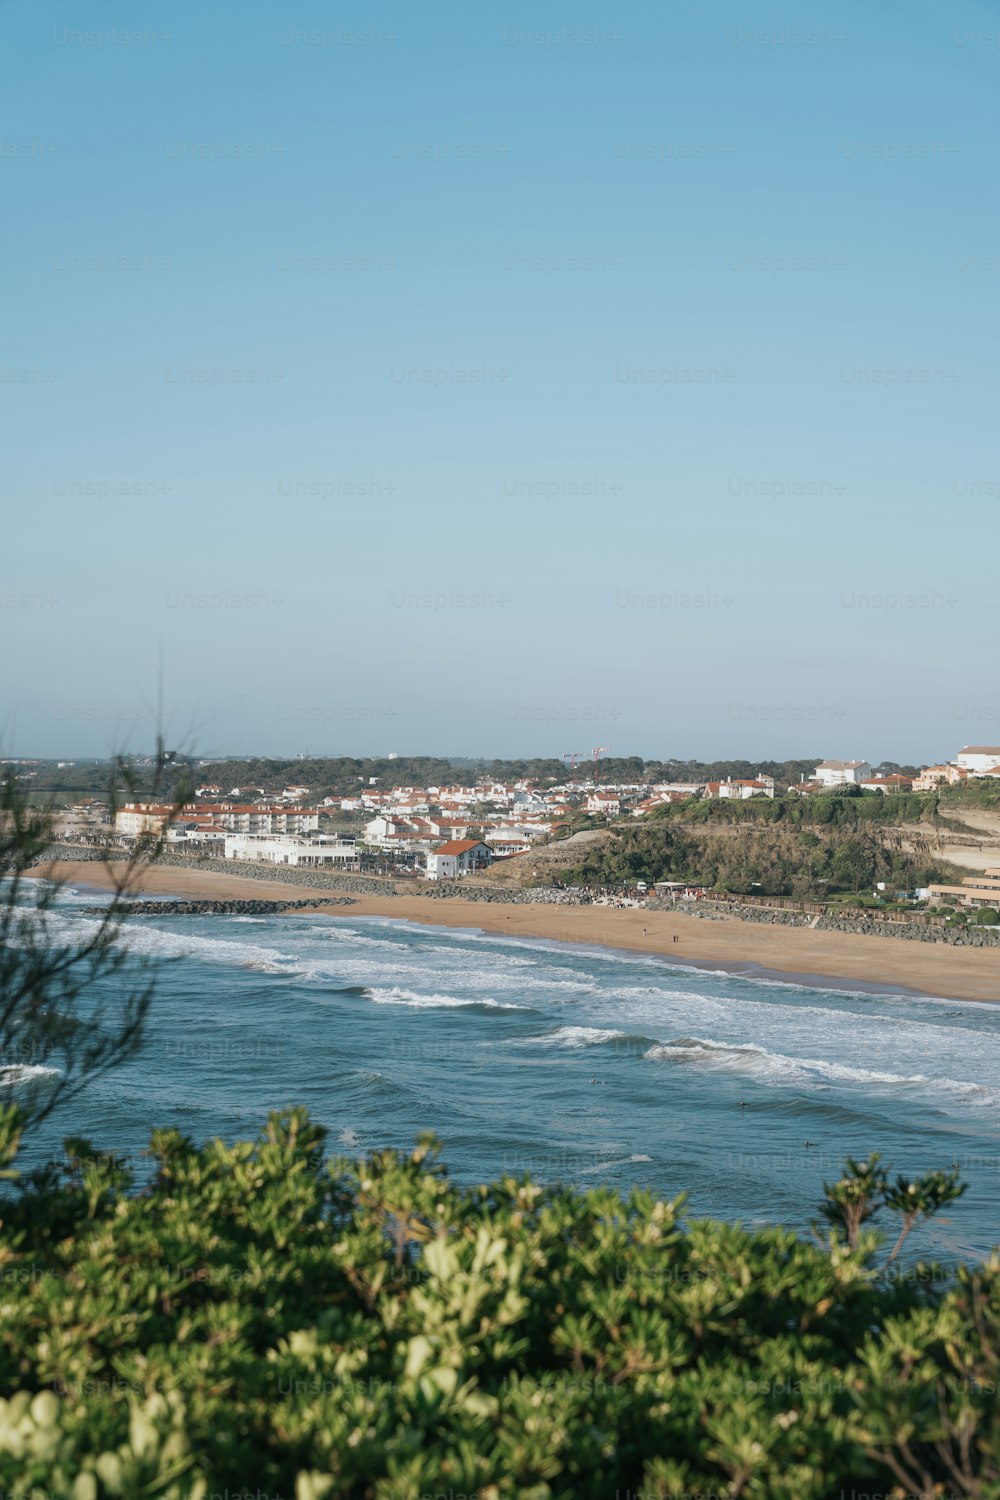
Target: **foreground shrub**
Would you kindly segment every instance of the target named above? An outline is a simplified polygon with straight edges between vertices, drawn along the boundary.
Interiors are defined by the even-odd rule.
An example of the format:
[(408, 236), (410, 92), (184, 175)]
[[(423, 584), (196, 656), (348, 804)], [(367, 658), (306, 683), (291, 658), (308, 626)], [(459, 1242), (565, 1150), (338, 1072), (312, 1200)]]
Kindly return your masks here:
[[(997, 1399), (1000, 1263), (951, 1275), (930, 1264), (898, 1269), (907, 1230), (961, 1190), (949, 1175), (892, 1184), (875, 1157), (827, 1190), (824, 1233), (810, 1241), (777, 1227), (759, 1231), (686, 1217), (682, 1205), (644, 1192), (545, 1190), (526, 1179), (464, 1189), (449, 1182), (427, 1141), (411, 1155), (323, 1163), (323, 1132), (299, 1112), (273, 1117), (258, 1142), (196, 1147), (175, 1131), (153, 1135), (154, 1179), (137, 1192), (126, 1167), (69, 1140), (66, 1163), (5, 1189), (0, 1230), (0, 1476), (3, 1495), (47, 1496), (282, 1497), (493, 1497), (738, 1496), (798, 1500), (852, 1493), (1000, 1496)], [(868, 1226), (881, 1204), (899, 1212), (903, 1227), (890, 1264), (876, 1269), (878, 1238)], [(10, 1111), (0, 1121), (8, 1164), (17, 1143)]]

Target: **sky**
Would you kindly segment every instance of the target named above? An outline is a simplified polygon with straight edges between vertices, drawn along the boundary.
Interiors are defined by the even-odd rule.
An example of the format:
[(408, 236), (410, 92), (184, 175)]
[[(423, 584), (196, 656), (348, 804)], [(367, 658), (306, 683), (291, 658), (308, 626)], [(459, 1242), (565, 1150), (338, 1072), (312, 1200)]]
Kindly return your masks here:
[(184, 0), (0, 0), (0, 170), (4, 303), (1, 325), (0, 739), (5, 755), (85, 756), (152, 746), (160, 670), (167, 741), (193, 754), (555, 755), (601, 747), (649, 758), (834, 756), (921, 763), (1000, 738), (997, 613), (1000, 8), (980, 1), (604, 0), (247, 3), (210, 9)]

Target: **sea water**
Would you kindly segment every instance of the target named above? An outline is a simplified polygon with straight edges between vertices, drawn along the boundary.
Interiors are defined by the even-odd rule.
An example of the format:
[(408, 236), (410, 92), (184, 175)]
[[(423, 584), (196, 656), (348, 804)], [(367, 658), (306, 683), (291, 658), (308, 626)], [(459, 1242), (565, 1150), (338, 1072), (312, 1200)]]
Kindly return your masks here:
[[(59, 1153), (62, 1136), (72, 1134), (132, 1157), (141, 1176), (150, 1129), (172, 1125), (198, 1140), (254, 1137), (272, 1110), (303, 1104), (329, 1132), (330, 1150), (351, 1156), (388, 1147), (407, 1152), (421, 1133), (432, 1130), (442, 1141), (442, 1160), (456, 1180), (469, 1182), (528, 1172), (540, 1182), (649, 1188), (667, 1198), (685, 1192), (692, 1213), (806, 1230), (815, 1217), (824, 1182), (836, 1179), (846, 1156), (880, 1151), (896, 1170), (912, 1174), (959, 1163), (970, 1190), (917, 1241), (922, 1253), (982, 1258), (1000, 1238), (1000, 1005), (703, 970), (665, 958), (373, 918), (308, 914), (258, 916), (139, 916), (128, 923), (127, 941), (134, 953), (158, 963), (157, 988), (142, 1052), (55, 1113), (29, 1140), (22, 1165)], [(95, 895), (69, 888), (60, 895), (54, 930), (61, 939), (93, 930)], [(15, 1089), (45, 1085), (37, 1070), (21, 1070)]]

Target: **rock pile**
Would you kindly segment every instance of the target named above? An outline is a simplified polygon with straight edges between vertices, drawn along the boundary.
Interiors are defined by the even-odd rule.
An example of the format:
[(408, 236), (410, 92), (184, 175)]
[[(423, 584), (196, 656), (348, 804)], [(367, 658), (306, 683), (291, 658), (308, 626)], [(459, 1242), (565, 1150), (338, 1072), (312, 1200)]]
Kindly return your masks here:
[[(890, 921), (873, 917), (841, 916), (829, 913), (820, 917), (815, 930), (879, 936), (926, 942), (944, 942), (954, 946), (1000, 947), (1000, 927), (964, 927), (951, 929), (912, 921)], [(702, 900), (697, 902), (677, 903), (674, 907), (668, 902), (649, 902), (646, 909), (670, 909), (704, 920), (724, 920), (728, 917), (770, 925), (808, 927), (812, 920), (812, 914), (788, 909), (726, 903), (718, 905)]]
[[(331, 897), (289, 901), (228, 899), (230, 900), (144, 900), (123, 902), (120, 909), (127, 916), (164, 916), (213, 914), (232, 915), (267, 915), (294, 910), (331, 906), (352, 906), (358, 904), (352, 897)], [(84, 914), (101, 915), (107, 908), (95, 907), (83, 908)]]
[(438, 899), (455, 898), (470, 901), (504, 904), (532, 904), (587, 905), (592, 903), (592, 896), (586, 892), (573, 892), (548, 888), (511, 889), (467, 884), (460, 879), (452, 881), (429, 882), (414, 893)]
[(203, 858), (166, 854), (156, 861), (157, 866), (190, 868), (245, 878), (340, 891), (358, 895), (394, 896), (399, 893), (391, 881), (355, 874), (337, 873), (317, 868), (292, 867), (252, 861), (241, 861), (218, 858)]

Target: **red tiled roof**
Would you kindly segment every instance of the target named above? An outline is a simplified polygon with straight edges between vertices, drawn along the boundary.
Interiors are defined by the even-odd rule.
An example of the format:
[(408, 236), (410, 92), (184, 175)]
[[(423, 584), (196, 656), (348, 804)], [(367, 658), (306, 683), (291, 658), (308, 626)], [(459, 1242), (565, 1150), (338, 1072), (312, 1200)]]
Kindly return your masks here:
[(454, 840), (442, 845), (435, 851), (437, 854), (456, 855), (464, 853), (481, 845), (482, 841), (477, 839), (470, 840)]

